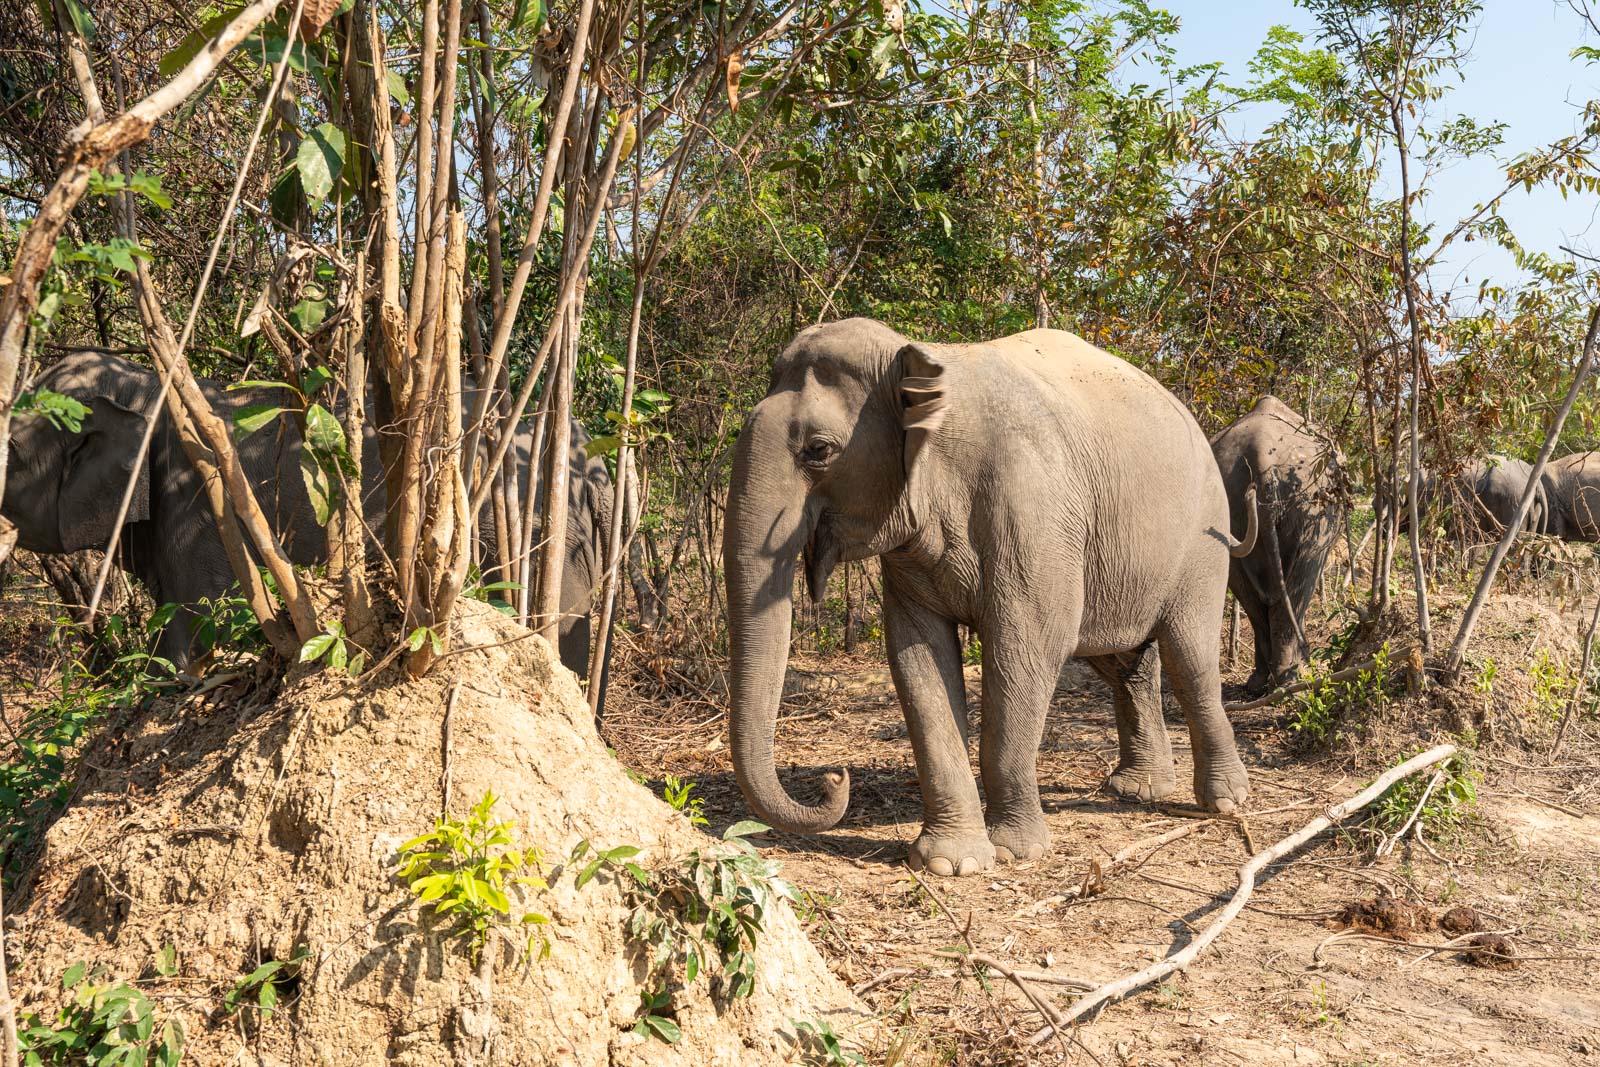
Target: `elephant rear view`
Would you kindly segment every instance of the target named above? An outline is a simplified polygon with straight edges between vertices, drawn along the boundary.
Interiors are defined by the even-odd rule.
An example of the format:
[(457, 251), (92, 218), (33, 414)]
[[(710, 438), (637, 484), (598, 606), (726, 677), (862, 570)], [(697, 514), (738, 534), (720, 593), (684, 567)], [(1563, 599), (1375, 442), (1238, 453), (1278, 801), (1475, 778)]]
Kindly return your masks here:
[(1255, 695), (1291, 679), (1309, 656), (1303, 629), (1307, 611), (1344, 515), (1344, 502), (1338, 484), (1343, 461), (1331, 444), (1316, 437), (1300, 415), (1274, 396), (1266, 395), (1245, 415), (1212, 439), (1212, 447), (1228, 493), (1234, 526), (1243, 525), (1248, 487), (1256, 485), (1261, 527), (1252, 553), (1231, 563), (1228, 585), (1250, 622), (1254, 637), (1255, 663), (1247, 688)]
[(1549, 532), (1567, 540), (1592, 543), (1600, 541), (1600, 452), (1580, 452), (1550, 462), (1545, 470), (1550, 519)]
[[(1221, 705), (1218, 666), (1220, 623), (1230, 553), (1249, 550), (1230, 536), (1228, 499), (1207, 442), (1188, 410), (1150, 376), (1068, 333), (1041, 329), (976, 345), (918, 343), (873, 320), (852, 319), (803, 330), (775, 363), (768, 394), (747, 417), (736, 446), (724, 541), (731, 649), (730, 748), (739, 785), (758, 817), (781, 830), (815, 833), (837, 824), (848, 804), (848, 774), (825, 774), (820, 804), (791, 798), (775, 772), (774, 731), (789, 649), (795, 564), (802, 555), (812, 594), (819, 595), (835, 563), (877, 556), (882, 560), (884, 624), (892, 677), (905, 716), (923, 798), (923, 828), (909, 850), (912, 864), (939, 874), (973, 874), (1000, 860), (1038, 858), (1050, 847), (1036, 777), (1037, 754), (1058, 673), (1067, 656), (1085, 657), (1112, 684), (1121, 758), (1106, 787), (1121, 796), (1158, 800), (1175, 790), (1174, 767), (1161, 713), (1159, 668), (1163, 663), (1190, 725), (1196, 799), (1209, 810), (1232, 811), (1247, 797), (1247, 776)], [(973, 628), (981, 640), (983, 680), (980, 762), (986, 810), (970, 770), (959, 624)]]
[[(1525, 461), (1495, 454), (1468, 463), (1451, 481), (1447, 491), (1450, 497), (1450, 529), (1457, 538), (1464, 541), (1476, 537), (1499, 538), (1510, 524), (1532, 473), (1532, 466)], [(1551, 512), (1548, 481), (1541, 479), (1522, 526), (1522, 532), (1539, 535), (1550, 532)]]

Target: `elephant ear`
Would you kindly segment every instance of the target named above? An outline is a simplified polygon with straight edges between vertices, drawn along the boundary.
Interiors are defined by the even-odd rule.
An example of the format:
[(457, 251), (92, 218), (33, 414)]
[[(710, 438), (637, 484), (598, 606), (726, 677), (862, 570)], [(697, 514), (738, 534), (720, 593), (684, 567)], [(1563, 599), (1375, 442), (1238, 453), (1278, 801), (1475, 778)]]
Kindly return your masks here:
[(925, 511), (925, 472), (927, 451), (943, 421), (947, 405), (947, 378), (948, 358), (930, 345), (913, 342), (902, 347), (897, 356), (901, 372), (900, 392), (902, 425), (904, 433), (904, 466), (906, 474), (905, 498), (911, 527), (915, 529)]
[(140, 463), (136, 473), (133, 466), (147, 422), (142, 414), (106, 397), (95, 397), (81, 431), (68, 442), (58, 498), (58, 532), (65, 553), (88, 548), (103, 548), (108, 542), (130, 476), (134, 478), (134, 489), (125, 522), (146, 521), (150, 516), (148, 463)]

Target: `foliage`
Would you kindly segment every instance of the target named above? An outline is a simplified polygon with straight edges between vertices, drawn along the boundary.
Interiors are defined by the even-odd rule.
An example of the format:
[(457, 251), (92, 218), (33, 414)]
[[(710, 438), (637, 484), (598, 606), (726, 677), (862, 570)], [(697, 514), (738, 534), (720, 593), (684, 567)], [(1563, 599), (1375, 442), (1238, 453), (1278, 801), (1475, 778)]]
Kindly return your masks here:
[(25, 1066), (57, 1065), (79, 1067), (132, 1067), (149, 1062), (161, 1067), (174, 1067), (182, 1061), (185, 1034), (179, 1019), (160, 1019), (148, 998), (132, 985), (108, 977), (105, 968), (80, 962), (69, 967), (62, 977), (61, 987), (69, 996), (51, 1026), (34, 1015), (23, 1015), (19, 1021), (19, 1044)]
[(223, 1014), (230, 1016), (252, 1003), (260, 1011), (262, 1023), (268, 1022), (278, 1007), (283, 992), (295, 982), (302, 966), (309, 957), (309, 950), (302, 946), (287, 961), (273, 960), (267, 961), (239, 980), (225, 996), (223, 1002)]
[(1321, 746), (1338, 739), (1338, 726), (1350, 717), (1380, 711), (1388, 705), (1398, 679), (1391, 671), (1389, 646), (1386, 641), (1374, 655), (1372, 666), (1359, 671), (1355, 677), (1335, 682), (1328, 677), (1319, 678), (1314, 686), (1295, 694), (1286, 719), (1297, 744), (1308, 749)]
[(365, 665), (366, 653), (359, 649), (352, 655), (349, 648), (351, 642), (342, 623), (334, 621), (327, 624), (325, 632), (312, 638), (302, 646), (298, 660), (303, 663), (312, 663), (325, 659), (336, 670), (345, 671), (352, 677), (359, 676)]
[(826, 1020), (807, 1021), (801, 1020), (791, 1020), (806, 1056), (805, 1062), (823, 1067), (849, 1067), (853, 1065), (866, 1065), (867, 1061), (859, 1054), (845, 1048), (840, 1037), (835, 1031), (831, 1023)]
[[(1463, 749), (1430, 774), (1412, 775), (1394, 784), (1372, 805), (1369, 821), (1385, 832), (1399, 831), (1422, 803), (1418, 820), (1428, 832), (1437, 835), (1457, 832), (1472, 814), (1476, 804), (1481, 776), (1470, 749)], [(1437, 775), (1438, 781), (1423, 803), (1423, 796)], [(1419, 748), (1406, 754), (1408, 759), (1423, 750)]]
[(468, 940), (470, 957), (477, 962), (494, 928), (524, 927), (524, 959), (533, 957), (537, 945), (541, 957), (549, 952), (549, 943), (540, 939), (536, 927), (548, 923), (548, 917), (532, 910), (517, 912), (525, 895), (548, 888), (540, 872), (541, 856), (537, 849), (519, 850), (513, 847), (514, 823), (494, 820), (492, 809), (497, 799), (491, 791), (475, 804), (464, 820), (438, 816), (434, 829), (399, 846), (398, 876), (424, 905), (430, 905), (435, 914), (449, 918)]
[(663, 798), (674, 810), (685, 814), (692, 825), (703, 826), (708, 822), (704, 814), (704, 798), (690, 796), (691, 791), (695, 788), (695, 782), (683, 780), (672, 774), (666, 774), (663, 785)]

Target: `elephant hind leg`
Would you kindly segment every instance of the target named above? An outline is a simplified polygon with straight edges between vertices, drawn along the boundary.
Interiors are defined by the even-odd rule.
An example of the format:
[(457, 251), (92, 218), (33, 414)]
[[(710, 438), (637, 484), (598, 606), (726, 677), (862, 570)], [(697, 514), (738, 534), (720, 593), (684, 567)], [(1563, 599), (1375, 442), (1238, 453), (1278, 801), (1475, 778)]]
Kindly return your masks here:
[(1103, 784), (1104, 791), (1124, 799), (1151, 802), (1167, 799), (1175, 789), (1175, 775), (1169, 739), (1162, 716), (1159, 654), (1155, 641), (1150, 641), (1132, 652), (1088, 658), (1089, 665), (1111, 688), (1119, 748), (1119, 763)]
[(1197, 803), (1207, 810), (1228, 814), (1242, 806), (1248, 794), (1248, 777), (1235, 745), (1233, 731), (1222, 707), (1219, 670), (1220, 638), (1213, 611), (1196, 609), (1196, 605), (1159, 624), (1157, 637), (1169, 680), (1188, 721), (1194, 765), (1194, 784)]

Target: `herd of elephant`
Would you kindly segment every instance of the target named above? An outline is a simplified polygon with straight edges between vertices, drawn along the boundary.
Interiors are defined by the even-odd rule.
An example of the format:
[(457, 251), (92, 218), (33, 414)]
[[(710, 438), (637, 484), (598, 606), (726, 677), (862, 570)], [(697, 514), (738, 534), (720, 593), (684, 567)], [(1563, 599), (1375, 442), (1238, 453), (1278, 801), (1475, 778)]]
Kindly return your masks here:
[[(978, 344), (922, 344), (870, 319), (848, 319), (802, 330), (774, 363), (768, 394), (748, 415), (735, 448), (723, 546), (731, 652), (729, 745), (737, 780), (753, 812), (777, 829), (810, 834), (835, 826), (849, 803), (848, 771), (823, 772), (815, 802), (794, 798), (778, 778), (773, 737), (790, 645), (796, 562), (817, 597), (837, 563), (879, 557), (886, 650), (919, 776), (924, 823), (908, 854), (912, 866), (946, 876), (978, 873), (998, 861), (1037, 859), (1050, 848), (1035, 769), (1057, 676), (1067, 658), (1082, 658), (1110, 687), (1120, 757), (1104, 788), (1125, 800), (1160, 801), (1176, 791), (1175, 765), (1162, 714), (1162, 669), (1190, 729), (1195, 800), (1212, 812), (1236, 811), (1248, 797), (1248, 776), (1222, 705), (1219, 654), (1224, 592), (1230, 588), (1252, 624), (1256, 651), (1250, 688), (1259, 692), (1295, 673), (1306, 650), (1302, 621), (1345, 515), (1338, 451), (1288, 406), (1270, 396), (1209, 442), (1187, 407), (1149, 375), (1067, 332), (1040, 329)], [(2, 513), (17, 527), (19, 546), (45, 555), (106, 546), (128, 481), (135, 490), (122, 534), (123, 563), (156, 599), (186, 606), (162, 636), (159, 651), (181, 667), (194, 657), (193, 609), (224, 594), (234, 580), (198, 482), (163, 411), (144, 464), (133, 465), (159, 383), (151, 372), (115, 355), (72, 353), (42, 374), (35, 387), (73, 396), (90, 410), (77, 434), (35, 414), (15, 422)], [(603, 565), (611, 496), (605, 463), (573, 448), (560, 658), (581, 677), (588, 664), (589, 600)], [(319, 563), (326, 547), (299, 475), (299, 436), (286, 416), (243, 439), (240, 457), (286, 551), (300, 565)], [(1551, 465), (1531, 529), (1593, 539), (1599, 530), (1600, 458), (1582, 455)], [(1506, 521), (1527, 479), (1508, 461), (1482, 464), (1462, 476), (1486, 517)], [(980, 638), (983, 675), (978, 777), (970, 772), (961, 625)], [(202, 384), (223, 417), (265, 400), (259, 391)], [(369, 514), (382, 515), (381, 478), (365, 487)], [(380, 470), (371, 438), (363, 470)], [(524, 473), (532, 457), (526, 443), (515, 451)]]

